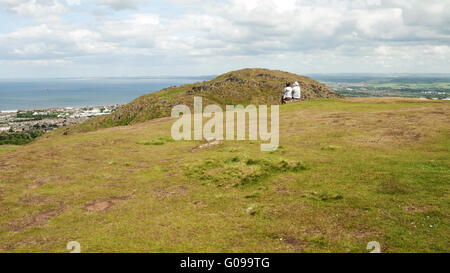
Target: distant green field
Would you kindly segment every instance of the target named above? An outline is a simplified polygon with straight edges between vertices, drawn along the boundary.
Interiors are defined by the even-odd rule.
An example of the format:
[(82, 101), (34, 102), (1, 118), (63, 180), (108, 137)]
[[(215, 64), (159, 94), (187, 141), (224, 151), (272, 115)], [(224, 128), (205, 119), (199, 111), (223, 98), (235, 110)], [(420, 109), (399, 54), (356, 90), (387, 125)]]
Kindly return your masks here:
[(391, 83), (373, 84), (373, 88), (391, 89), (394, 90), (412, 89), (413, 90), (442, 90), (442, 91), (446, 90), (450, 90), (450, 82), (446, 82), (426, 83), (422, 83), (418, 82), (420, 83)]
[(0, 153), (9, 152), (9, 151), (13, 151), (19, 148), (21, 146), (15, 145), (0, 145)]
[(442, 99), (450, 97), (450, 81), (448, 82), (426, 83), (373, 83), (365, 82), (356, 84), (352, 83), (346, 83), (326, 82), (325, 84), (334, 89), (339, 94), (349, 97), (398, 97), (421, 98), (435, 98)]
[(352, 76), (319, 76), (315, 78), (324, 83), (338, 93), (347, 97), (397, 97), (420, 98), (433, 98), (442, 99), (450, 97), (450, 77), (442, 76), (428, 77), (417, 75), (419, 76), (389, 76), (387, 75), (382, 77), (370, 76), (362, 76), (354, 75)]

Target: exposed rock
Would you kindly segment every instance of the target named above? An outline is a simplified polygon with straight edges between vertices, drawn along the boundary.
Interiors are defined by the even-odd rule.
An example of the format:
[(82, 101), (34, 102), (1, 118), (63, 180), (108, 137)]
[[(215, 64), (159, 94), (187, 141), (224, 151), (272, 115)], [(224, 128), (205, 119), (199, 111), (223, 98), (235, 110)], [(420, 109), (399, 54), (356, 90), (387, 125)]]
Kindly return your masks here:
[(213, 141), (206, 143), (196, 147), (191, 150), (194, 151), (195, 151), (203, 149), (208, 148), (215, 146), (221, 145), (224, 142), (220, 141)]

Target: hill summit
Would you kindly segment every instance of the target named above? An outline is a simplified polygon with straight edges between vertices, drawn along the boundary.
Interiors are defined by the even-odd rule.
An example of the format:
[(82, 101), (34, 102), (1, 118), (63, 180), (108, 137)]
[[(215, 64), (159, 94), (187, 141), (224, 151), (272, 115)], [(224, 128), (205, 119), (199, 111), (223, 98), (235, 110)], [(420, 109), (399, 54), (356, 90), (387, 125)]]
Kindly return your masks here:
[(340, 96), (323, 84), (304, 76), (301, 76), (287, 72), (277, 70), (259, 69), (251, 69), (249, 68), (235, 71), (221, 75), (212, 80), (203, 82), (167, 88), (154, 93), (141, 96), (112, 114), (93, 118), (80, 125), (62, 129), (65, 135), (74, 132), (83, 132), (95, 130), (99, 128), (103, 128), (133, 124), (157, 118), (169, 116), (174, 105), (183, 104), (192, 106), (194, 96), (202, 96), (205, 104), (231, 105), (244, 104), (242, 105), (254, 104), (256, 105), (263, 104), (273, 105), (281, 103), (281, 94), (287, 81), (294, 82), (299, 82), (302, 92), (302, 100), (308, 100), (318, 98), (335, 98)]

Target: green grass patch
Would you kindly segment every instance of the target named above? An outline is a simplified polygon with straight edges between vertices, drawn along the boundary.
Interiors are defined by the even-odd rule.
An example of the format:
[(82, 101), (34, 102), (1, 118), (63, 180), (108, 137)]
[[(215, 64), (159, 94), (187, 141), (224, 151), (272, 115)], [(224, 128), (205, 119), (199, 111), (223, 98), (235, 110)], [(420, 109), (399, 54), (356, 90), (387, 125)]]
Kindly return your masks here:
[(176, 141), (171, 138), (165, 137), (158, 137), (160, 138), (153, 139), (149, 141), (145, 141), (137, 142), (137, 144), (142, 145), (162, 145)]
[(246, 159), (235, 156), (235, 157), (225, 159), (220, 161), (216, 160), (208, 160), (198, 165), (186, 168), (185, 175), (190, 179), (201, 181), (205, 184), (213, 184), (219, 186), (231, 185), (234, 186), (240, 186), (259, 183), (270, 177), (281, 173), (296, 172), (308, 169), (302, 161), (294, 162), (283, 160), (276, 162), (265, 159)]
[(0, 153), (2, 153), (16, 150), (17, 149), (21, 146), (18, 145), (0, 145)]

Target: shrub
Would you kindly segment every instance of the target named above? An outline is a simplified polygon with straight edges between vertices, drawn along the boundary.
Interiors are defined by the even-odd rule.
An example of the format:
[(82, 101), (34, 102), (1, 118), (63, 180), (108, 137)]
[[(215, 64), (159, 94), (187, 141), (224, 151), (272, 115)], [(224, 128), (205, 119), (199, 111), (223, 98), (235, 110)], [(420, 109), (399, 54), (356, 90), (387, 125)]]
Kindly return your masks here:
[(13, 145), (22, 145), (27, 144), (31, 142), (38, 137), (42, 136), (44, 132), (40, 131), (36, 130), (36, 131), (25, 132), (7, 133), (1, 133), (0, 136), (0, 145), (12, 144)]

